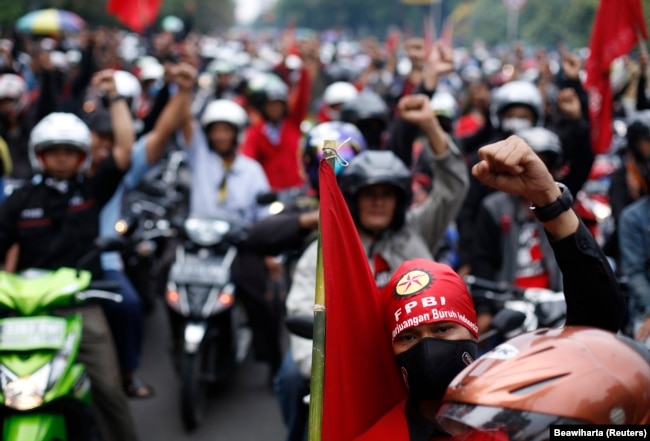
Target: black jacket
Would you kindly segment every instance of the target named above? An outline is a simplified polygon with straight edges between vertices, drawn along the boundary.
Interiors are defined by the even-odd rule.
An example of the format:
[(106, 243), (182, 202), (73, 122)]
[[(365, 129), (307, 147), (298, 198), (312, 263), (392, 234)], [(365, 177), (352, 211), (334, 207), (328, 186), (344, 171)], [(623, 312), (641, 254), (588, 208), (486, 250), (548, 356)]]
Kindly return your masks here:
[[(64, 266), (75, 266), (80, 259), (92, 249), (94, 240), (99, 236), (99, 217), (101, 209), (109, 201), (125, 173), (118, 169), (111, 156), (90, 179), (80, 175), (68, 181), (68, 191), (60, 191), (47, 184), (47, 177), (36, 183), (31, 183), (14, 191), (0, 206), (0, 255), (4, 256), (14, 243), (19, 244), (18, 272), (28, 268), (55, 269)], [(98, 257), (84, 267), (92, 271), (95, 278), (100, 277), (101, 273)]]

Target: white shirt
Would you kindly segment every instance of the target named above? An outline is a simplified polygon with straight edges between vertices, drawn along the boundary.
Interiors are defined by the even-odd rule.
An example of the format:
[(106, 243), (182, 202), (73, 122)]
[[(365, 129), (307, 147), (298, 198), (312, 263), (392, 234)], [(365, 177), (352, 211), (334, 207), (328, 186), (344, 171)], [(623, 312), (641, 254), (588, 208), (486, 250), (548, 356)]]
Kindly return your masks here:
[(258, 162), (245, 156), (237, 154), (226, 177), (223, 201), (220, 196), (220, 188), (227, 171), (220, 156), (210, 149), (205, 135), (199, 124), (194, 121), (192, 139), (189, 146), (185, 146), (184, 138), (179, 137), (180, 144), (186, 147), (191, 172), (190, 215), (200, 217), (212, 217), (222, 214), (236, 217), (247, 223), (251, 223), (268, 215), (268, 207), (257, 203), (257, 195), (271, 191), (265, 172)]

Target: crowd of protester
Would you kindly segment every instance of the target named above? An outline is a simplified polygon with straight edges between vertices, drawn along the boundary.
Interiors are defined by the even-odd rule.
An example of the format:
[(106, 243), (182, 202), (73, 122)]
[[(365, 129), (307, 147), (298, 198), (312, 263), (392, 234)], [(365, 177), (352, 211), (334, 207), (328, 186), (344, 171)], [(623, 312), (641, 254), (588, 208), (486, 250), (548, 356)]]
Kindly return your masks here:
[[(525, 288), (563, 289), (558, 265), (542, 226), (528, 210), (531, 201), (498, 191), (471, 177), (480, 147), (518, 135), (538, 154), (556, 181), (565, 184), (576, 199), (591, 178), (596, 159), (592, 146), (587, 95), (584, 88), (585, 51), (561, 46), (549, 50), (519, 43), (505, 48), (490, 48), (478, 41), (467, 47), (455, 47), (405, 34), (392, 35), (390, 43), (378, 37), (352, 38), (342, 31), (296, 33), (296, 28), (262, 32), (203, 34), (193, 29), (190, 16), (179, 29), (152, 28), (144, 36), (109, 27), (90, 27), (73, 34), (40, 36), (15, 32), (0, 41), (0, 162), (5, 193), (32, 180), (43, 171), (41, 153), (33, 148), (33, 131), (43, 119), (62, 113), (76, 116), (93, 133), (92, 150), (88, 149), (88, 177), (100, 169), (101, 162), (129, 143), (130, 164), (115, 160), (119, 169), (140, 166), (140, 174), (172, 150), (187, 150), (192, 173), (189, 212), (206, 216), (225, 210), (250, 223), (265, 222), (265, 215), (255, 201), (257, 193), (298, 189), (304, 194), (318, 197), (317, 162), (323, 154), (313, 142), (317, 128), (327, 138), (355, 147), (348, 158), (363, 157), (367, 161), (340, 173), (340, 181), (379, 286), (385, 285), (402, 261), (420, 256), (449, 264), (460, 276), (472, 275)], [(650, 344), (650, 290), (647, 195), (650, 190), (650, 118), (646, 80), (648, 56), (643, 52), (618, 59), (613, 68), (614, 117), (628, 132), (617, 130), (606, 159), (613, 165), (605, 192), (615, 227), (604, 242), (617, 275), (628, 280), (628, 319), (621, 331)], [(288, 351), (283, 350), (278, 316), (269, 317), (274, 306), (264, 304), (265, 282), (278, 271), (271, 253), (252, 253), (241, 260), (249, 274), (237, 280), (254, 333), (256, 359), (268, 364), (291, 439), (304, 437), (305, 406), (300, 398), (307, 394), (311, 352), (294, 336)], [(155, 391), (136, 376), (144, 315), (134, 288), (122, 273), (123, 266), (106, 257), (96, 275), (119, 280), (127, 294), (121, 311), (105, 310), (116, 344), (125, 394), (132, 397), (150, 397)], [(297, 265), (295, 282), (287, 298), (288, 314), (309, 311), (313, 304), (315, 245), (311, 242)], [(482, 298), (474, 299), (479, 334), (486, 331), (499, 305)], [(6, 250), (5, 270), (21, 270), (29, 263), (27, 242)], [(296, 214), (296, 235), (304, 237), (318, 226), (317, 212)], [(395, 204), (382, 225), (382, 204), (394, 197)], [(100, 230), (108, 235), (116, 216), (108, 216)], [(124, 192), (136, 187), (139, 177), (125, 187)]]

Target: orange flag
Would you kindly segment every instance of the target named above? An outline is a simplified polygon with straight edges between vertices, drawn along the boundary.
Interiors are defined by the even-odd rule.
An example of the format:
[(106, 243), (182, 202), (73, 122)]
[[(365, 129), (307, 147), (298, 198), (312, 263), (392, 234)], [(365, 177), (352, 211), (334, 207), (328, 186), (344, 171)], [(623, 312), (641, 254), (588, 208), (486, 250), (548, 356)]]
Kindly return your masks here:
[(338, 186), (332, 167), (323, 158), (319, 172), (321, 239), (322, 248), (326, 314), (325, 337), (325, 364), (323, 400), (322, 441), (350, 441), (367, 430), (383, 415), (406, 396), (406, 390), (396, 365), (390, 344), (390, 337), (383, 325), (380, 304), (379, 291), (350, 213)]

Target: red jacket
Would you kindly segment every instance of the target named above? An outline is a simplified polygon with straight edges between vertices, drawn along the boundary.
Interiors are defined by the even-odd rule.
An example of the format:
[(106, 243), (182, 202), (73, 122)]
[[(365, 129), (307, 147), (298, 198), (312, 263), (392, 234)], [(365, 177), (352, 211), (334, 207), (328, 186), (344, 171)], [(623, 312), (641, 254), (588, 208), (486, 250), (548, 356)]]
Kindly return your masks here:
[[(410, 439), (408, 424), (406, 417), (406, 399), (404, 399), (383, 416), (368, 430), (363, 434), (355, 438), (355, 441), (409, 441)], [(430, 438), (430, 441), (441, 440), (450, 440), (452, 436), (440, 433)]]
[(266, 174), (272, 189), (276, 191), (292, 187), (299, 187), (304, 185), (306, 180), (303, 168), (301, 142), (302, 136), (300, 125), (306, 116), (309, 102), (311, 82), (307, 71), (303, 68), (297, 87), (295, 99), (287, 115), (281, 123), (279, 139), (278, 144), (274, 144), (269, 140), (264, 132), (265, 121), (261, 120), (251, 126), (247, 131), (246, 136), (241, 148), (243, 154), (256, 160), (261, 164)]

